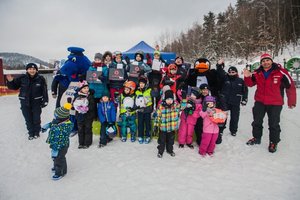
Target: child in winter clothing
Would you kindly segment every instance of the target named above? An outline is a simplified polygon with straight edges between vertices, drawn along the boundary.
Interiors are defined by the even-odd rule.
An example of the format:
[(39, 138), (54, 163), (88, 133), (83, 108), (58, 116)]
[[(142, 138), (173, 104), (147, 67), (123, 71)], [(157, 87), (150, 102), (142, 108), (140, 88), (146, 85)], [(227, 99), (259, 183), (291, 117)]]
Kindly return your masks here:
[[(139, 79), (139, 86), (136, 92), (135, 91), (136, 97), (136, 105), (138, 109), (137, 111), (138, 121), (138, 140), (140, 144), (144, 143), (147, 144), (150, 142), (151, 138), (150, 132), (151, 126), (151, 121), (152, 105), (151, 88), (148, 88), (148, 80), (145, 76), (141, 76)], [(146, 129), (144, 133), (144, 124)]]
[[(202, 136), (203, 128), (203, 118), (201, 117), (200, 116), (197, 120), (197, 121), (195, 125), (195, 129), (196, 143), (197, 143), (199, 147), (200, 145)], [(210, 89), (208, 85), (209, 84), (204, 83), (200, 85), (200, 97), (202, 104), (203, 107), (204, 103), (204, 98), (209, 95), (210, 95)]]
[(156, 50), (155, 52), (154, 50), (154, 57), (151, 68), (152, 71), (148, 74), (149, 83), (149, 87), (150, 87), (152, 91), (152, 95), (154, 106), (155, 108), (157, 104), (158, 106), (158, 102), (160, 99), (160, 85), (159, 87), (162, 77), (162, 70), (165, 66), (165, 64), (163, 60), (161, 59), (160, 52)]
[[(135, 58), (134, 62), (130, 63), (133, 65), (137, 65), (139, 68), (136, 72), (139, 74), (134, 74), (130, 73), (130, 69), (126, 70), (129, 71), (129, 80), (134, 81), (137, 85), (138, 83), (138, 77), (143, 75), (147, 77), (149, 75), (147, 74), (151, 72), (151, 67), (145, 63), (144, 62), (144, 52), (142, 51), (137, 51), (134, 58)], [(131, 65), (128, 67), (132, 67)]]
[(154, 127), (156, 133), (159, 127), (160, 131), (158, 141), (158, 152), (157, 156), (160, 158), (162, 157), (165, 149), (166, 148), (167, 153), (169, 153), (174, 158), (175, 154), (173, 150), (174, 141), (175, 137), (175, 131), (178, 130), (179, 121), (179, 117), (180, 107), (174, 99), (174, 94), (172, 90), (167, 90), (164, 95), (164, 99), (163, 100), (159, 105), (157, 111), (157, 118), (156, 116)]
[(112, 100), (113, 101), (115, 102), (115, 106), (118, 107), (117, 97), (123, 92), (123, 86), (124, 82), (128, 79), (127, 72), (127, 66), (122, 60), (122, 53), (118, 51), (116, 52), (115, 53), (115, 57), (112, 63), (109, 67), (109, 74), (114, 73), (114, 69), (119, 69), (123, 70), (123, 76), (118, 80), (109, 80), (109, 86), (110, 96)]
[(100, 139), (99, 146), (97, 147), (101, 148), (105, 146), (108, 142), (112, 141), (112, 138), (108, 136), (107, 131), (108, 128), (111, 127), (115, 126), (116, 118), (116, 108), (113, 102), (109, 100), (109, 93), (107, 92), (105, 93), (104, 93), (101, 99), (100, 103), (98, 103), (98, 111), (99, 121), (101, 122)]
[(63, 176), (67, 174), (67, 166), (66, 157), (65, 157), (68, 150), (69, 144), (69, 136), (71, 132), (73, 127), (73, 123), (69, 120), (70, 113), (69, 112), (72, 106), (70, 103), (66, 103), (63, 107), (59, 107), (55, 109), (54, 113), (54, 117), (53, 121), (47, 124), (42, 127), (42, 132), (46, 132), (50, 127), (50, 129), (46, 143), (50, 144), (52, 158), (54, 163), (54, 167), (51, 169), (54, 173), (53, 177), (51, 178), (54, 180), (58, 180), (62, 178)]
[[(96, 72), (94, 71), (102, 72), (101, 76), (96, 78), (102, 81), (89, 83), (89, 87), (90, 89), (95, 91), (93, 95), (94, 96), (95, 106), (96, 106), (99, 101), (103, 94), (105, 92), (109, 89), (107, 88), (108, 72), (108, 67), (102, 63), (102, 54), (100, 53), (96, 53), (94, 58), (94, 62), (93, 62), (91, 67), (87, 70), (90, 71)], [(95, 119), (97, 119), (97, 112), (95, 113)], [(93, 110), (97, 111), (97, 106), (95, 109)]]
[(190, 97), (187, 101), (186, 107), (185, 108), (182, 112), (180, 118), (180, 123), (179, 127), (178, 138), (179, 148), (183, 148), (185, 143), (189, 148), (193, 149), (195, 147), (192, 145), (193, 139), (194, 128), (198, 118), (200, 117), (199, 113), (202, 108), (200, 96), (199, 90), (198, 92), (197, 89), (193, 89), (192, 88)]
[(74, 107), (76, 112), (75, 115), (77, 121), (78, 129), (79, 146), (77, 147), (80, 149), (85, 149), (89, 147), (92, 143), (93, 138), (92, 129), (92, 123), (94, 118), (95, 112), (95, 104), (93, 96), (89, 91), (89, 86), (87, 82), (83, 81), (79, 83), (79, 85), (78, 92), (74, 95), (74, 99), (73, 104)]
[(166, 75), (162, 78), (162, 80), (160, 84), (160, 88), (162, 88), (166, 85), (169, 85), (174, 94), (176, 94), (177, 88), (177, 83), (178, 79), (182, 76), (177, 74), (177, 66), (174, 64), (170, 64), (167, 69)]
[(131, 128), (130, 129), (131, 135), (131, 142), (135, 142), (136, 138), (136, 129), (137, 129), (136, 124), (136, 120), (135, 99), (136, 97), (135, 92), (136, 84), (132, 81), (126, 81), (124, 84), (124, 90), (120, 98), (120, 119), (119, 124), (121, 131), (121, 140), (122, 142), (126, 142), (127, 138), (127, 127)]
[(228, 73), (225, 80), (221, 93), (224, 97), (227, 109), (230, 111), (230, 122), (229, 129), (231, 133), (232, 136), (236, 136), (237, 131), (238, 129), (238, 125), (240, 113), (240, 105), (245, 106), (247, 102), (248, 94), (248, 89), (245, 85), (244, 80), (238, 77), (238, 71), (236, 67), (232, 66), (228, 69)]
[(200, 115), (203, 119), (203, 131), (202, 136), (201, 143), (199, 147), (199, 154), (203, 156), (207, 154), (211, 156), (212, 155), (213, 155), (216, 143), (216, 141), (218, 138), (219, 128), (218, 124), (213, 122), (211, 119), (215, 111), (216, 101), (215, 97), (210, 96), (206, 96), (204, 100), (203, 105), (202, 111), (200, 111)]

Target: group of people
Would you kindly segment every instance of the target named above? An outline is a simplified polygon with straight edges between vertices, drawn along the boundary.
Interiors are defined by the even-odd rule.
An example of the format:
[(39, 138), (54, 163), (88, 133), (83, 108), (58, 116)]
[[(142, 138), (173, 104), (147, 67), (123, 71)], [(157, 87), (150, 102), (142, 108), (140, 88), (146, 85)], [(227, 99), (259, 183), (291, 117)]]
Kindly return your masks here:
[[(78, 133), (79, 149), (87, 149), (93, 142), (92, 126), (93, 120), (99, 120), (101, 124), (99, 148), (105, 147), (119, 131), (121, 141), (126, 142), (128, 138), (128, 127), (130, 131), (130, 141), (134, 143), (137, 139), (140, 144), (151, 142), (152, 136), (158, 134), (157, 157), (162, 158), (165, 151), (172, 156), (176, 156), (173, 149), (175, 138), (175, 133), (178, 132), (178, 143), (180, 149), (186, 146), (193, 149), (193, 134), (195, 133), (200, 155), (205, 156), (213, 156), (216, 144), (221, 144), (228, 114), (230, 113), (229, 129), (232, 136), (236, 136), (238, 132), (238, 125), (240, 114), (240, 105), (246, 106), (248, 98), (248, 87), (257, 86), (253, 111), (252, 133), (254, 137), (248, 141), (247, 145), (261, 144), (263, 118), (267, 112), (269, 119), (269, 152), (276, 153), (277, 145), (280, 141), (280, 118), (285, 90), (287, 95), (289, 108), (294, 108), (296, 104), (296, 91), (294, 83), (287, 71), (278, 64), (274, 63), (271, 56), (267, 54), (261, 55), (261, 66), (253, 72), (243, 69), (244, 79), (240, 78), (236, 67), (230, 66), (226, 73), (223, 59), (217, 62), (216, 69), (212, 69), (210, 61), (204, 57), (196, 60), (193, 67), (185, 64), (182, 57), (176, 57), (175, 62), (170, 64), (165, 63), (159, 52), (155, 50), (153, 60), (149, 55), (144, 63), (144, 53), (140, 51), (136, 52), (134, 60), (124, 59), (121, 52), (112, 53), (108, 51), (103, 54), (96, 53), (93, 62), (88, 71), (95, 71), (100, 72), (96, 82), (88, 82), (86, 77), (79, 81), (76, 94), (61, 105), (58, 97), (53, 121), (47, 124), (41, 128), (41, 108), (48, 105), (48, 96), (46, 83), (44, 78), (38, 74), (38, 67), (33, 63), (29, 63), (26, 67), (26, 74), (17, 78), (7, 75), (7, 84), (10, 89), (20, 89), (19, 97), (30, 140), (38, 138), (40, 131), (44, 132), (50, 127), (47, 141), (52, 149), (52, 156), (54, 163), (52, 180), (57, 180), (63, 177), (67, 172), (66, 155), (69, 144), (69, 135), (76, 129)], [(59, 95), (55, 78), (52, 85), (52, 94), (55, 99)], [(75, 121), (70, 122), (70, 112), (73, 108), (75, 112)], [(154, 124), (150, 123), (154, 118)]]

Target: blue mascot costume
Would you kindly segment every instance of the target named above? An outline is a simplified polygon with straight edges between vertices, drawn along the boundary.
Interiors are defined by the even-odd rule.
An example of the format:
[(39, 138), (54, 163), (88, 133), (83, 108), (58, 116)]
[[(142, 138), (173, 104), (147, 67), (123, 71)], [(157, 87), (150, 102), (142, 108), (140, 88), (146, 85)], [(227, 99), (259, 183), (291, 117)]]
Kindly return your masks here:
[(63, 94), (68, 88), (70, 83), (73, 82), (77, 82), (85, 79), (86, 73), (89, 68), (91, 65), (91, 61), (83, 54), (84, 50), (83, 48), (77, 47), (70, 47), (67, 49), (70, 53), (70, 54), (65, 62), (55, 76), (53, 80), (51, 88), (53, 97), (56, 98), (57, 96), (56, 107), (61, 107), (60, 104), (61, 98)]
[[(77, 82), (85, 79), (86, 77), (86, 73), (90, 66), (92, 65), (91, 62), (83, 53), (85, 51), (83, 48), (77, 47), (70, 47), (67, 49), (70, 53), (67, 59), (55, 76), (51, 85), (52, 95), (55, 98), (57, 98), (56, 103), (56, 108), (61, 107), (61, 100), (64, 94), (68, 89), (68, 88), (72, 82)], [(74, 115), (70, 115), (70, 119), (74, 124), (73, 133), (77, 133), (77, 124)], [(76, 134), (71, 134), (74, 135)]]

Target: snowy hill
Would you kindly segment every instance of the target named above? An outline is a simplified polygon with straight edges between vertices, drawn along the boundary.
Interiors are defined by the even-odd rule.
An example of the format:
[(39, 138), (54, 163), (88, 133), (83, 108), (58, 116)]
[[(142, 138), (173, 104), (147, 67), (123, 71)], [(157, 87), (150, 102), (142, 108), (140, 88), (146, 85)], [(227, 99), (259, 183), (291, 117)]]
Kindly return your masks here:
[(4, 52), (0, 52), (0, 56), (3, 60), (3, 64), (4, 66), (15, 67), (21, 67), (26, 65), (26, 64), (31, 62), (36, 63), (39, 65), (45, 66), (48, 67), (49, 65), (50, 64), (46, 62), (32, 56), (27, 55), (18, 53), (12, 53)]
[[(26, 131), (17, 96), (10, 96), (0, 97), (1, 126), (0, 155), (0, 200), (7, 200), (63, 200), (72, 199), (76, 200), (123, 199), (138, 200), (142, 199), (157, 200), (192, 200), (197, 199), (212, 200), (216, 199), (233, 200), (251, 200), (256, 199), (267, 200), (271, 199), (282, 200), (299, 200), (300, 176), (300, 144), (300, 125), (299, 121), (300, 105), (292, 110), (284, 106), (281, 121), (281, 140), (277, 152), (273, 154), (268, 152), (268, 129), (266, 119), (262, 144), (250, 148), (245, 143), (251, 136), (251, 130), (253, 98), (254, 88), (250, 88), (249, 101), (246, 107), (242, 107), (238, 133), (236, 137), (231, 136), (228, 129), (225, 130), (223, 143), (217, 146), (215, 156), (203, 158), (197, 153), (197, 148), (193, 150), (187, 148), (179, 149), (177, 141), (174, 146), (175, 158), (165, 154), (162, 159), (157, 158), (157, 141), (152, 141), (149, 145), (128, 142), (123, 143), (116, 139), (106, 147), (101, 149), (97, 148), (99, 136), (94, 136), (93, 145), (88, 149), (81, 150), (77, 149), (78, 143), (78, 137), (71, 138), (71, 144), (67, 155), (68, 173), (64, 178), (56, 182), (51, 180), (51, 173), (52, 161), (50, 157), (50, 149), (45, 142), (47, 135), (43, 134), (38, 140), (27, 141)], [(50, 96), (50, 104), (43, 110), (42, 123), (46, 123), (52, 119), (55, 102)], [(300, 91), (298, 88), (298, 100)]]

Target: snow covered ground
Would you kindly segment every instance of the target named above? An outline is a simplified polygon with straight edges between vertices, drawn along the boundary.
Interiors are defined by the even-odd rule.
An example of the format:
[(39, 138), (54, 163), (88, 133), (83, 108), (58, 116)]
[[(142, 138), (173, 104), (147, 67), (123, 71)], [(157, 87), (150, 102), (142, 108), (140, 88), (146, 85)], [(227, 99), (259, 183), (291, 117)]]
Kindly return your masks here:
[[(242, 106), (239, 131), (237, 137), (232, 137), (226, 128), (222, 144), (217, 146), (214, 157), (201, 158), (196, 149), (192, 150), (187, 148), (178, 149), (178, 143), (174, 144), (176, 156), (172, 157), (165, 153), (162, 159), (157, 158), (157, 142), (153, 141), (149, 144), (123, 143), (116, 139), (106, 147), (101, 149), (97, 148), (99, 136), (94, 136), (93, 145), (88, 149), (77, 150), (78, 142), (77, 137), (71, 138), (71, 144), (67, 155), (68, 173), (64, 178), (58, 181), (51, 180), (51, 171), (52, 163), (49, 146), (45, 142), (47, 135), (43, 133), (38, 140), (28, 141), (26, 131), (17, 96), (10, 96), (0, 97), (0, 137), (0, 161), (0, 200), (49, 200), (72, 199), (76, 200), (123, 199), (176, 200), (210, 199), (239, 200), (256, 199), (299, 200), (300, 178), (300, 136), (299, 132), (300, 128), (299, 118), (300, 106), (292, 110), (284, 106), (281, 123), (282, 132), (281, 137), (282, 141), (278, 146), (278, 152), (272, 154), (268, 152), (268, 133), (267, 124), (265, 124), (264, 135), (261, 145), (250, 147), (244, 143), (251, 137), (251, 130), (253, 98), (254, 89), (252, 88), (249, 95), (249, 102), (246, 107)], [(42, 122), (46, 123), (52, 119), (55, 105), (54, 101), (51, 97), (51, 103), (43, 110)], [(300, 92), (298, 88), (298, 100)]]

